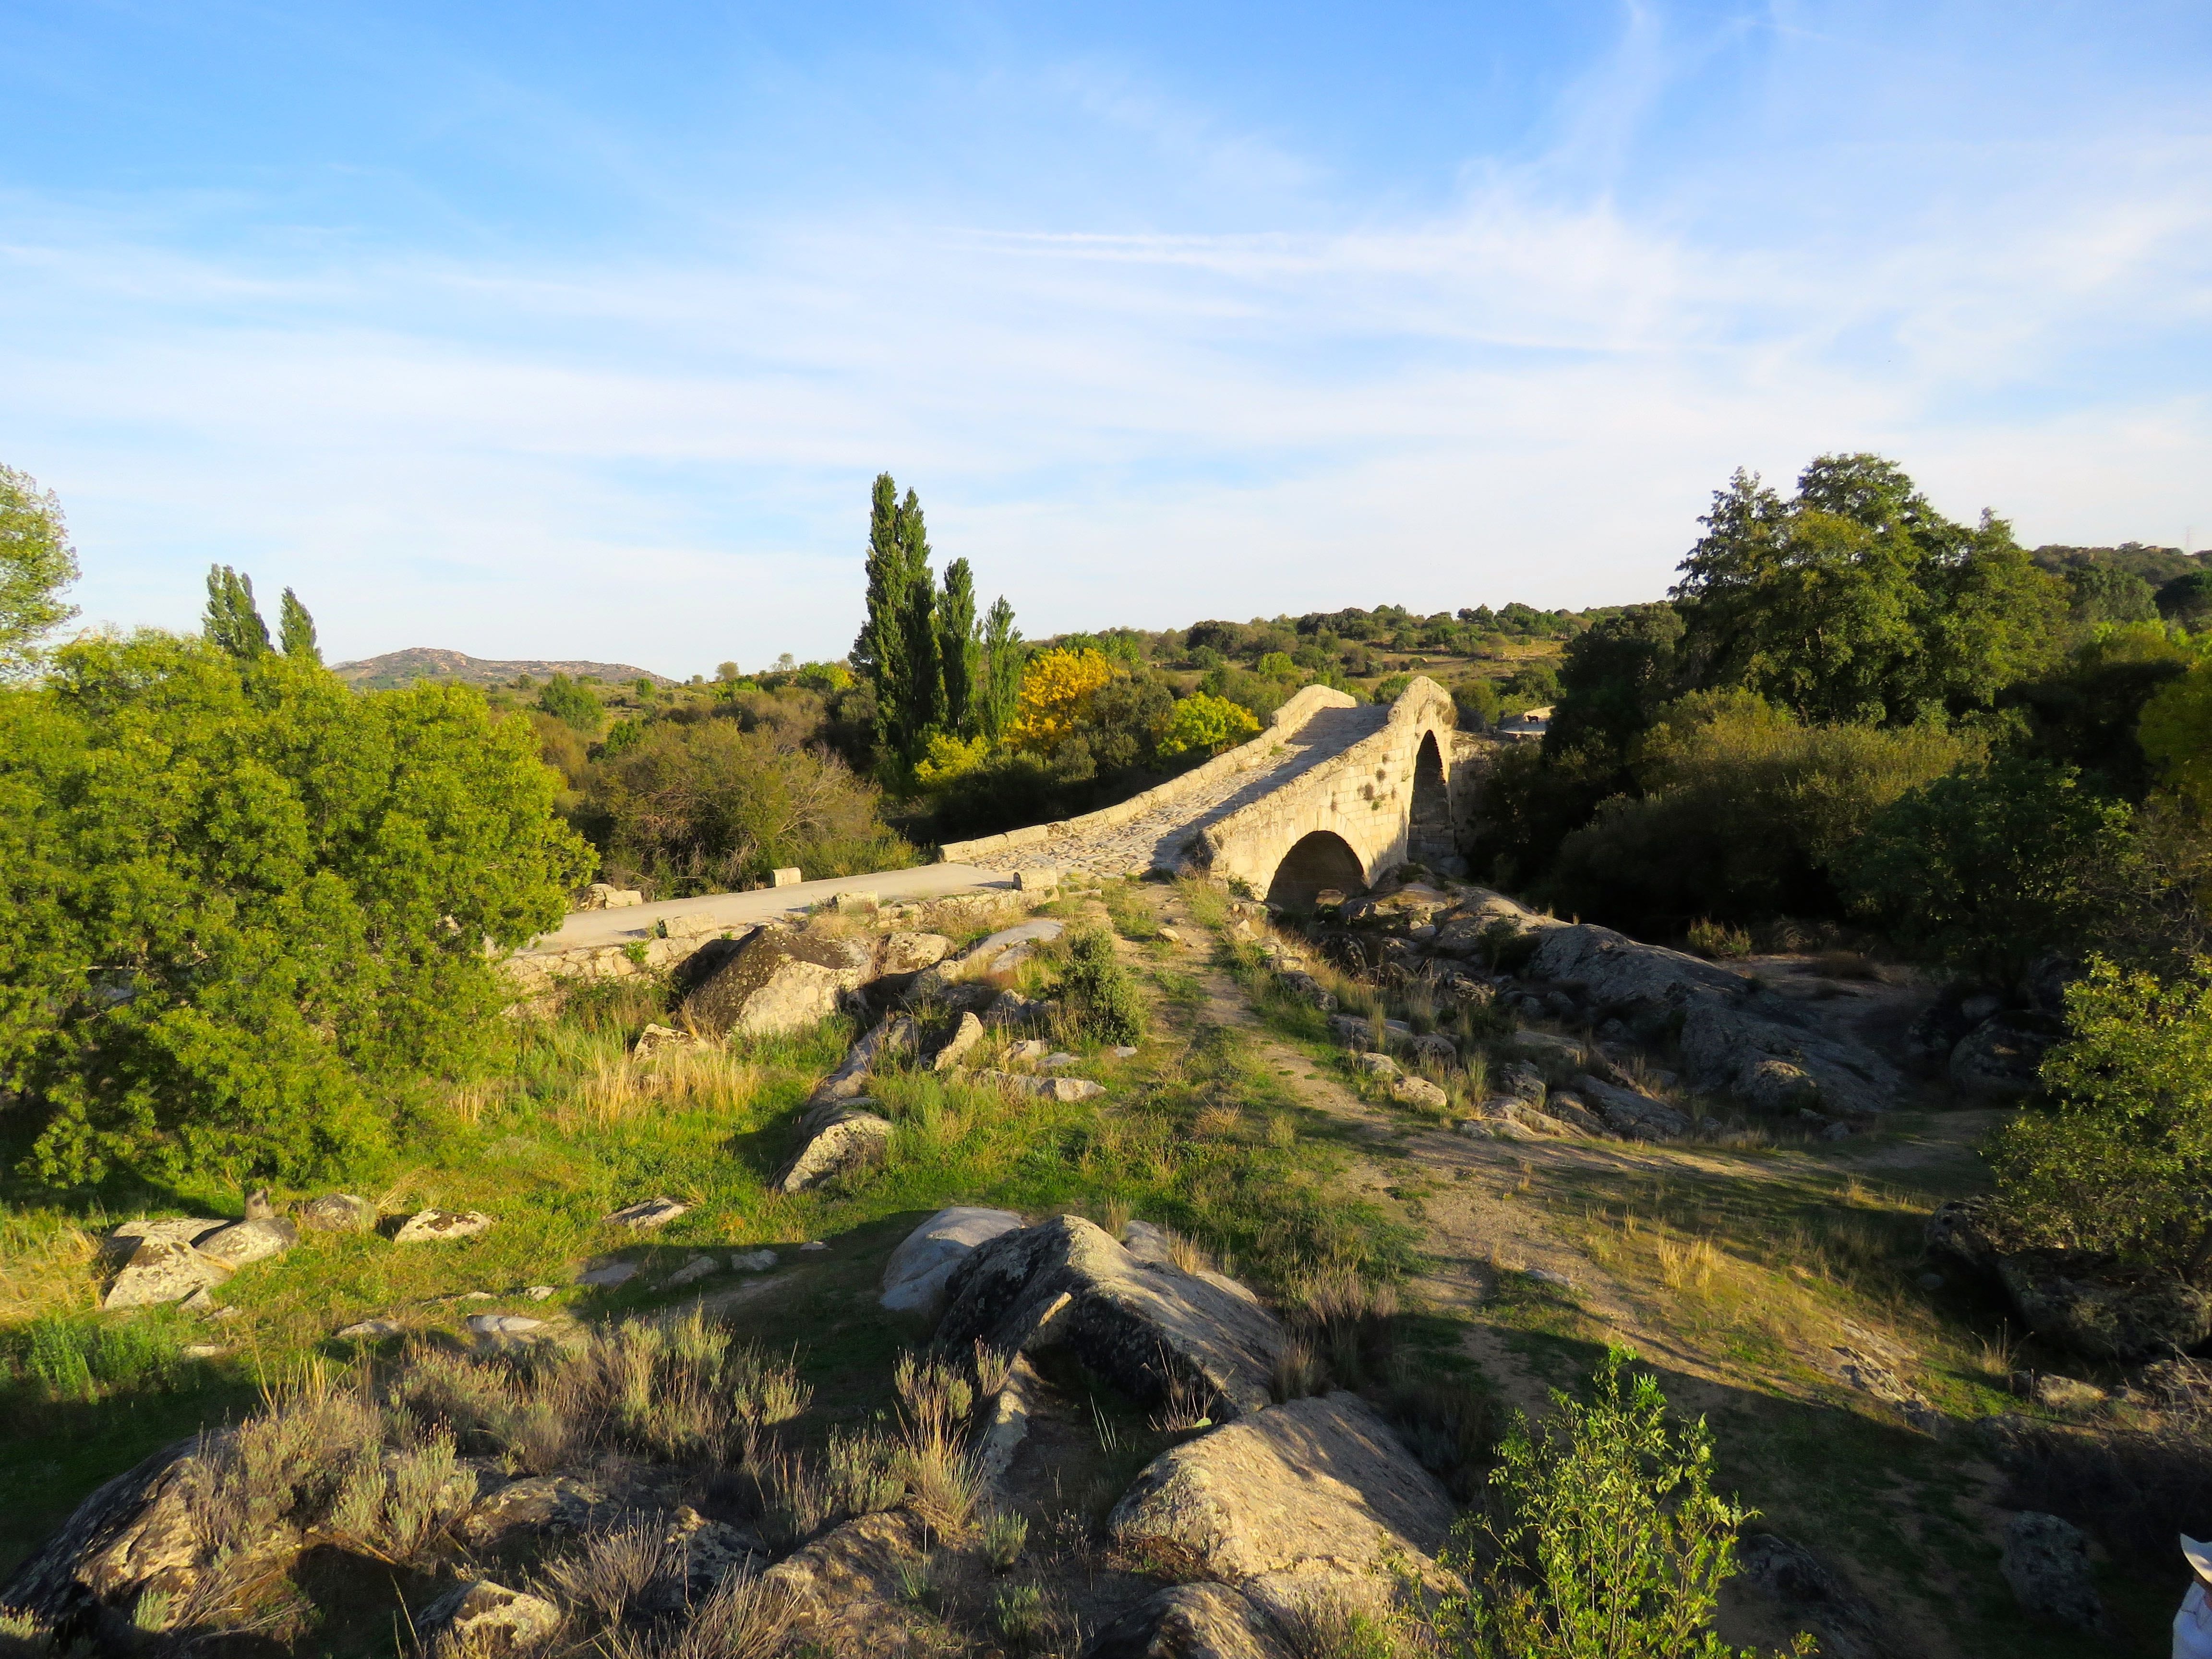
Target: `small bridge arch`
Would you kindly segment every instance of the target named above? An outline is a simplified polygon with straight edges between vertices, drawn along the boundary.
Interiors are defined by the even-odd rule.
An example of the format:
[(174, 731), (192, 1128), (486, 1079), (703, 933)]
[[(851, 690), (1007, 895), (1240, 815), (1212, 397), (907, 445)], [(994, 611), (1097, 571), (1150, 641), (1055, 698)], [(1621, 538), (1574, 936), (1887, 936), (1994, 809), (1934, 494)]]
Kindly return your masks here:
[(1348, 842), (1333, 830), (1319, 830), (1307, 833), (1291, 847), (1277, 866), (1265, 894), (1268, 902), (1294, 908), (1310, 908), (1320, 892), (1332, 888), (1346, 893), (1356, 892), (1369, 884), (1362, 860)]

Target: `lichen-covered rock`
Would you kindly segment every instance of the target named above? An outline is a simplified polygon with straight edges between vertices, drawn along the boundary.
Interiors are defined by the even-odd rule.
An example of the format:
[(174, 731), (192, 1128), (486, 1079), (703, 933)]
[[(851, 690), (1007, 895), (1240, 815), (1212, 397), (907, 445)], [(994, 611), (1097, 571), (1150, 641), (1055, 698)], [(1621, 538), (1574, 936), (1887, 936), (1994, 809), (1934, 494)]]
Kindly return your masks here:
[(878, 972), (886, 975), (915, 973), (942, 962), (952, 949), (952, 941), (945, 936), (931, 933), (893, 932), (885, 936), (878, 949), (877, 965)]
[(715, 1034), (770, 1035), (805, 1029), (837, 1012), (841, 996), (866, 982), (872, 970), (872, 952), (853, 941), (781, 927), (763, 927), (740, 943), (685, 999), (680, 1012), (691, 1029)]
[(935, 1316), (943, 1307), (946, 1284), (959, 1264), (975, 1249), (992, 1239), (1025, 1225), (1022, 1217), (1009, 1211), (974, 1206), (953, 1206), (943, 1209), (920, 1224), (890, 1253), (882, 1277), (881, 1305), (890, 1310)]
[(1449, 1097), (1441, 1087), (1425, 1079), (1413, 1075), (1400, 1075), (1389, 1083), (1389, 1091), (1392, 1099), (1400, 1104), (1427, 1111), (1442, 1111), (1449, 1106)]
[(377, 1208), (370, 1200), (351, 1194), (333, 1192), (313, 1200), (301, 1208), (297, 1218), (300, 1227), (310, 1231), (333, 1232), (373, 1231), (379, 1218)]
[(787, 1194), (805, 1190), (827, 1180), (879, 1164), (886, 1154), (892, 1133), (890, 1122), (865, 1108), (875, 1103), (869, 1097), (825, 1100), (810, 1108), (800, 1119), (800, 1146), (770, 1183), (774, 1190)]
[(984, 1039), (984, 1028), (977, 1015), (970, 1011), (961, 1013), (952, 1033), (930, 1054), (928, 1063), (932, 1072), (942, 1073), (955, 1070)]
[(299, 1230), (293, 1222), (280, 1218), (248, 1219), (231, 1224), (200, 1238), (192, 1248), (203, 1255), (234, 1268), (280, 1255), (299, 1243)]
[(191, 1243), (230, 1224), (220, 1218), (179, 1218), (124, 1222), (112, 1230), (102, 1242), (102, 1252), (111, 1261), (127, 1261), (141, 1245), (149, 1242)]
[(478, 1550), (494, 1548), (518, 1535), (539, 1536), (568, 1535), (582, 1532), (610, 1499), (606, 1492), (598, 1486), (568, 1475), (546, 1475), (523, 1479), (505, 1484), (476, 1503), (455, 1528), (462, 1540)]
[(1279, 975), (1279, 982), (1289, 994), (1326, 1013), (1334, 1012), (1338, 1000), (1313, 975), (1302, 971), (1287, 971)]
[(829, 1655), (869, 1655), (902, 1650), (893, 1645), (910, 1625), (903, 1576), (926, 1558), (927, 1539), (921, 1522), (906, 1512), (869, 1513), (838, 1527), (768, 1571), (761, 1579), (763, 1592), (788, 1597), (794, 1613), (793, 1637), (816, 1652)]
[(1174, 1586), (1158, 1593), (1101, 1629), (1081, 1650), (1080, 1659), (1292, 1659), (1292, 1651), (1285, 1643), (1271, 1620), (1235, 1588), (1220, 1583), (1201, 1583)]
[(480, 1212), (453, 1212), (430, 1207), (412, 1214), (403, 1223), (393, 1236), (394, 1243), (445, 1242), (472, 1237), (487, 1231), (494, 1223), (492, 1218)]
[(2001, 1571), (2021, 1607), (2032, 1615), (2093, 1632), (2103, 1632), (2106, 1622), (2106, 1610), (2094, 1585), (2087, 1538), (2079, 1528), (2057, 1516), (2027, 1511), (2014, 1516), (2008, 1525)]
[(203, 1442), (196, 1437), (173, 1443), (94, 1491), (55, 1534), (0, 1584), (0, 1606), (31, 1614), (49, 1626), (96, 1631), (106, 1608), (128, 1611), (149, 1590), (181, 1598), (198, 1584), (203, 1568), (198, 1510), (205, 1504), (205, 1480), (194, 1455), (220, 1444), (222, 1434)]
[(233, 1270), (228, 1263), (201, 1254), (193, 1246), (176, 1239), (148, 1238), (137, 1245), (107, 1292), (101, 1305), (112, 1310), (177, 1302), (224, 1282)]
[(1285, 1334), (1279, 1322), (1249, 1297), (1168, 1264), (1140, 1261), (1096, 1224), (1079, 1217), (1060, 1217), (990, 1240), (963, 1261), (947, 1283), (947, 1305), (936, 1340), (954, 1352), (966, 1352), (977, 1339), (1004, 1352), (1032, 1352), (1064, 1346), (1094, 1370), (1140, 1401), (1156, 1402), (1178, 1381), (1213, 1398), (1210, 1413), (1219, 1421), (1265, 1408)]
[(560, 1626), (562, 1617), (559, 1607), (542, 1598), (483, 1579), (460, 1585), (428, 1607), (417, 1617), (416, 1628), (431, 1654), (489, 1659), (533, 1651), (548, 1643)]
[(1109, 1516), (1109, 1529), (1125, 1548), (1162, 1543), (1185, 1553), (1280, 1617), (1316, 1592), (1366, 1598), (1382, 1589), (1377, 1573), (1393, 1558), (1423, 1580), (1440, 1587), (1449, 1580), (1434, 1559), (1447, 1542), (1455, 1512), (1448, 1494), (1369, 1404), (1346, 1391), (1261, 1410), (1160, 1455), (1134, 1481)]

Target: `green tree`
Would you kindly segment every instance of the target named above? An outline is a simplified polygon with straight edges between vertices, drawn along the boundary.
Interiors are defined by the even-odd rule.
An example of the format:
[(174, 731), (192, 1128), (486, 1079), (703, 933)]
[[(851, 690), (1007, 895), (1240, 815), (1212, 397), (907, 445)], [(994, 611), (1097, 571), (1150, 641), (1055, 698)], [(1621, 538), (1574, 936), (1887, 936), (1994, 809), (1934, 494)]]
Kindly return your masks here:
[(1161, 729), (1157, 750), (1164, 757), (1198, 752), (1211, 755), (1255, 736), (1259, 732), (1259, 721), (1243, 707), (1200, 691), (1174, 703)]
[(1002, 595), (995, 600), (985, 619), (981, 638), (982, 676), (978, 722), (981, 734), (996, 742), (1002, 738), (1017, 717), (1028, 649), (1014, 623), (1014, 612)]
[(207, 641), (236, 659), (247, 659), (266, 653), (271, 649), (269, 631), (258, 610), (250, 578), (242, 575), (228, 566), (211, 566), (206, 580), (208, 601), (204, 617), (203, 633)]
[(359, 695), (314, 662), (265, 651), (240, 657), (200, 640), (147, 633), (64, 646), (40, 687), (0, 693), (0, 1074), (32, 1139), (27, 1170), (51, 1182), (89, 1182), (118, 1166), (163, 1180), (188, 1167), (297, 1177), (340, 1153), (376, 1145), (400, 1106), (385, 1079), (467, 1070), (509, 993), (487, 951), (520, 945), (557, 922), (571, 888), (591, 873), (590, 851), (551, 814), (556, 775), (542, 764), (527, 721), (495, 720), (476, 690), (434, 684)]
[[(1712, 1440), (1702, 1419), (1675, 1431), (1668, 1424), (1664, 1395), (1649, 1373), (1626, 1371), (1632, 1355), (1610, 1347), (1586, 1402), (1554, 1389), (1555, 1414), (1550, 1433), (1540, 1435), (1522, 1417), (1505, 1438), (1491, 1479), (1498, 1500), (1488, 1516), (1461, 1523), (1445, 1561), (1474, 1587), (1469, 1595), (1446, 1600), (1433, 1621), (1445, 1652), (1467, 1659), (1753, 1659), (1753, 1651), (1727, 1645), (1712, 1629), (1722, 1585), (1735, 1574), (1736, 1532), (1754, 1513), (1712, 1492)], [(1808, 1656), (1812, 1642), (1801, 1635), (1792, 1651)]]
[(1650, 726), (1662, 703), (1674, 694), (1676, 646), (1684, 632), (1680, 616), (1671, 605), (1637, 605), (1601, 620), (1567, 644), (1558, 678), (1559, 694), (1544, 740), (1555, 752), (1597, 740), (1620, 754)]
[(2212, 1266), (2212, 1213), (2203, 1200), (2212, 1184), (2212, 960), (2199, 959), (2187, 977), (2169, 982), (2098, 959), (2066, 993), (2069, 1039), (2046, 1055), (2041, 1075), (2056, 1106), (2019, 1115), (1999, 1129), (1989, 1146), (1999, 1218), (2027, 1245), (2110, 1253), (2133, 1265), (2163, 1269), (2202, 1282)]
[(34, 670), (40, 659), (37, 643), (48, 632), (77, 615), (77, 608), (64, 602), (59, 595), (80, 574), (75, 550), (69, 542), (60, 502), (52, 491), (41, 491), (31, 476), (0, 465), (0, 683), (24, 678)]
[(2142, 752), (2158, 771), (2161, 782), (2205, 815), (2212, 817), (2212, 653), (2206, 653), (2182, 676), (2169, 682), (2143, 705), (2137, 731)]
[(2192, 629), (2201, 629), (2212, 623), (2212, 570), (2200, 570), (2185, 573), (2162, 584), (2157, 592), (2155, 604), (2161, 616)]
[(935, 589), (923, 513), (912, 489), (901, 501), (891, 474), (883, 473), (873, 484), (867, 558), (866, 619), (850, 655), (855, 669), (870, 681), (875, 694), (878, 748), (910, 764), (925, 753), (929, 732), (942, 723), (943, 681), (939, 665)]
[(593, 689), (570, 679), (565, 673), (556, 671), (540, 693), (538, 706), (544, 712), (564, 722), (587, 737), (598, 732), (604, 715), (604, 706)]
[(313, 617), (291, 587), (286, 587), (283, 592), (280, 612), (280, 646), (285, 655), (320, 664), (322, 660)]
[(979, 678), (982, 647), (978, 628), (972, 572), (966, 558), (959, 558), (948, 564), (944, 575), (943, 593), (938, 607), (938, 654), (944, 694), (944, 725), (947, 730), (964, 738), (977, 735)]
[(2070, 568), (2065, 577), (2071, 592), (2071, 617), (2077, 624), (2130, 623), (2154, 622), (2159, 618), (2155, 589), (2140, 575), (2104, 565), (2090, 564)]
[(2076, 769), (2009, 755), (1959, 770), (1906, 793), (1875, 816), (1864, 835), (1840, 854), (1838, 870), (1856, 908), (1879, 919), (1892, 938), (1909, 951), (2008, 985), (2017, 982), (2033, 959), (2051, 949), (2077, 948), (2092, 938), (2106, 902), (2112, 872), (2131, 858), (2130, 806), (2082, 787)]
[(1874, 455), (1821, 456), (1802, 474), (1796, 495), (1788, 501), (1741, 471), (1715, 499), (1673, 593), (1687, 624), (1679, 649), (1691, 684), (1702, 688), (1746, 687), (1811, 720), (1899, 723), (1987, 707), (1997, 693), (2045, 663), (2055, 652), (2068, 592), (2057, 579), (2036, 568), (2002, 522), (1986, 514), (1974, 530), (1943, 519), (1895, 465)]

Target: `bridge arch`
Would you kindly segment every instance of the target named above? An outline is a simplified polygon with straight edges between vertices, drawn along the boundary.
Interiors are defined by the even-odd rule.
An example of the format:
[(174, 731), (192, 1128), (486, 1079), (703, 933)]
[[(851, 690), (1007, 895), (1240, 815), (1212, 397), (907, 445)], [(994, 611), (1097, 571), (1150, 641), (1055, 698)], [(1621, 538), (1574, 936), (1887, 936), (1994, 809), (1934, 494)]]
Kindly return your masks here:
[(1364, 890), (1368, 884), (1363, 860), (1348, 842), (1334, 831), (1323, 830), (1307, 833), (1290, 847), (1278, 864), (1266, 895), (1268, 902), (1297, 909), (1311, 908), (1319, 892), (1332, 888), (1350, 895)]
[(1449, 790), (1444, 763), (1434, 730), (1423, 731), (1414, 760), (1408, 810), (1407, 854), (1408, 860), (1423, 864), (1433, 871), (1441, 869), (1456, 853)]

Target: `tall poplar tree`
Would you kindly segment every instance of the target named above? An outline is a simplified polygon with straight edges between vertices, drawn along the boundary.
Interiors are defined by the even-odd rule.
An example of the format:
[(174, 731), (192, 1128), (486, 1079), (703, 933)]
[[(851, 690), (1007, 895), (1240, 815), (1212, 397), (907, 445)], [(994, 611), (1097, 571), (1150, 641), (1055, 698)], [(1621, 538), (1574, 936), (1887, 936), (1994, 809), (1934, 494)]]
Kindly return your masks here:
[(304, 659), (320, 665), (322, 659), (313, 617), (289, 586), (283, 592), (280, 611), (280, 637), (282, 652), (288, 657)]
[(204, 620), (204, 637), (236, 659), (249, 659), (270, 652), (270, 633), (258, 610), (250, 578), (240, 574), (228, 566), (211, 566), (207, 579), (208, 602)]
[(981, 649), (978, 632), (972, 571), (965, 557), (950, 562), (945, 573), (942, 597), (938, 606), (938, 651), (944, 696), (944, 720), (946, 728), (964, 739), (976, 735), (978, 683)]
[(977, 700), (977, 723), (981, 734), (996, 743), (1014, 721), (1027, 650), (1013, 622), (1014, 611), (1002, 595), (995, 600), (985, 620), (981, 640), (981, 681)]

